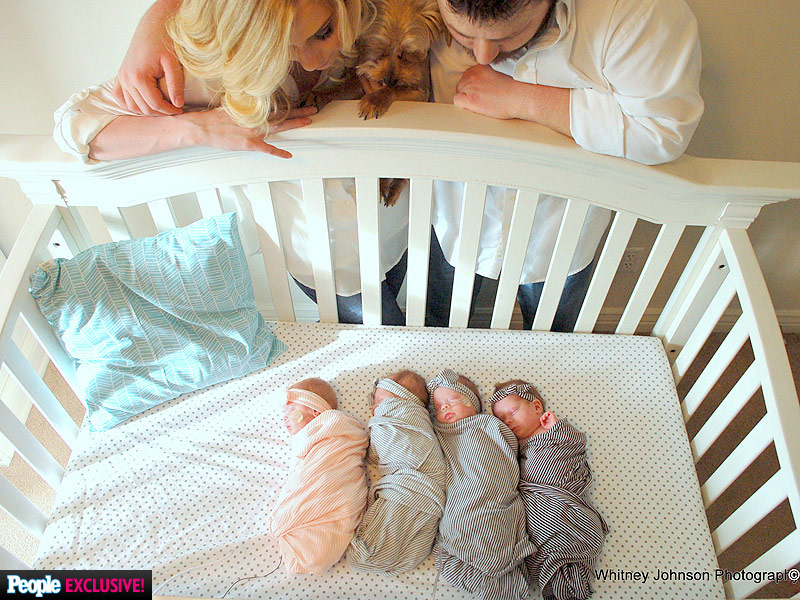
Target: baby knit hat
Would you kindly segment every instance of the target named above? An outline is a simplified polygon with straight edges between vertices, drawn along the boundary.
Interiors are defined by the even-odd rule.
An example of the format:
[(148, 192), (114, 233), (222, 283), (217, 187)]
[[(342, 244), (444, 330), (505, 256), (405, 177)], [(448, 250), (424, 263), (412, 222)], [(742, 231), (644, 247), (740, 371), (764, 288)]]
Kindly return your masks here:
[(427, 383), (427, 388), (432, 399), (434, 391), (438, 387), (444, 387), (452, 389), (463, 395), (467, 401), (469, 401), (479, 414), (482, 412), (482, 405), (480, 400), (476, 394), (465, 385), (458, 381), (459, 374), (449, 368), (445, 368), (439, 372), (439, 374)]
[(402, 385), (389, 378), (384, 378), (382, 379), (376, 380), (374, 385), (376, 389), (379, 388), (386, 390), (394, 396), (414, 402), (425, 407), (425, 403), (413, 393)]
[(540, 397), (534, 386), (527, 384), (512, 384), (497, 390), (492, 394), (488, 400), (491, 407), (493, 408), (496, 403), (508, 395), (516, 395), (530, 402), (532, 402), (537, 399), (541, 401)]

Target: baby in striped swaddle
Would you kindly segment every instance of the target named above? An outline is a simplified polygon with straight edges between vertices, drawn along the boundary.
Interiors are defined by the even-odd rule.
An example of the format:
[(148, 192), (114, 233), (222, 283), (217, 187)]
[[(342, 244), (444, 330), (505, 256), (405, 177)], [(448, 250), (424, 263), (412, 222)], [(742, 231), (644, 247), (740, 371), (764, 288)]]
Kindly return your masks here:
[(427, 384), (435, 414), (434, 426), (447, 466), (447, 494), (445, 508), (439, 527), (440, 547), (437, 562), (442, 578), (452, 585), (476, 594), (480, 598), (490, 600), (510, 600), (527, 598), (529, 594), (528, 575), (524, 559), (536, 550), (526, 531), (525, 510), (517, 488), (519, 483), (518, 442), (511, 430), (495, 416), (483, 412), (479, 392), (473, 382), (449, 369), (444, 369)]
[(405, 370), (376, 381), (373, 393), (373, 417), (369, 420), (370, 442), (368, 456), (378, 467), (379, 478), (372, 488), (368, 509), (347, 552), (348, 563), (356, 570), (397, 574), (415, 569), (430, 553), (437, 534), (439, 522), (444, 509), (446, 466), (428, 414), (428, 394), (424, 378), (416, 373)]
[(490, 401), (494, 414), (510, 427), (520, 441), (520, 492), (525, 504), (528, 532), (538, 551), (525, 560), (533, 583), (537, 584), (546, 600), (586, 599), (591, 595), (590, 576), (608, 530), (601, 516), (586, 500), (585, 493), (592, 480), (586, 456), (586, 436), (564, 419), (557, 419), (551, 411), (545, 412), (542, 398), (533, 386), (521, 380), (511, 380), (497, 385)]
[(291, 448), (295, 462), (290, 468), (289, 476), (280, 493), (270, 521), (270, 531), (278, 540), (280, 555), (289, 574), (307, 573), (318, 574), (328, 569), (340, 559), (347, 549), (366, 507), (367, 489), (364, 457), (368, 442), (367, 433), (362, 424), (337, 408), (336, 393), (328, 383), (320, 379), (310, 378), (289, 386), (284, 412), (284, 422), (291, 437)]

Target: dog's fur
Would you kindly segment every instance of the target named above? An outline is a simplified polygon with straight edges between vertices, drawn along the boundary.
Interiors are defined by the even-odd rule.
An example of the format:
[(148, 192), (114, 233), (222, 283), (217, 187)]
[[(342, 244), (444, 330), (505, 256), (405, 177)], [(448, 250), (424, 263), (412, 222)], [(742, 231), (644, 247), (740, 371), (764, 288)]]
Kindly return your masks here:
[(377, 18), (359, 40), (359, 56), (357, 70), (358, 75), (383, 84), (381, 88), (363, 97), (360, 103), (360, 116), (366, 119), (383, 115), (394, 100), (428, 101), (430, 91), (430, 73), (428, 53), (432, 43), (446, 32), (435, 0), (376, 0)]
[[(329, 89), (315, 93), (310, 101), (320, 109), (327, 103), (335, 99), (352, 99), (360, 97), (359, 114), (364, 119), (377, 118), (384, 114), (395, 100), (428, 101), (430, 93), (430, 71), (428, 53), (433, 42), (443, 35), (450, 37), (440, 15), (436, 0), (375, 0), (377, 18), (357, 42), (358, 62), (355, 72), (348, 73), (340, 83)], [(380, 186), (381, 196), (386, 206), (393, 206), (409, 181), (404, 179), (381, 179)], [(380, 83), (383, 87), (363, 96), (362, 87), (356, 75)]]

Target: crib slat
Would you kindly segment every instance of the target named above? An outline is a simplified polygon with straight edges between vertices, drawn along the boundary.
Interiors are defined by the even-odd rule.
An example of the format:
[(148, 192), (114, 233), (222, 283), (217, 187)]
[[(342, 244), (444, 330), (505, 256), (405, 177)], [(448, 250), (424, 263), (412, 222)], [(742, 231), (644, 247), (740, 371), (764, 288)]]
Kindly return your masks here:
[(634, 334), (670, 259), (678, 243), (684, 229), (684, 225), (669, 224), (663, 225), (653, 247), (616, 329), (616, 334)]
[(82, 227), (91, 245), (97, 245), (112, 242), (112, 236), (107, 227), (102, 215), (97, 207), (89, 206), (80, 206), (75, 209), (79, 217), (79, 227)]
[(711, 505), (745, 470), (770, 444), (773, 440), (769, 425), (769, 419), (763, 417), (707, 480), (701, 489), (706, 508)]
[[(695, 285), (704, 266), (711, 252), (715, 251), (722, 228), (710, 226), (705, 228), (686, 266), (682, 272), (654, 327), (652, 334), (658, 337), (665, 338), (669, 345), (676, 336), (675, 330), (681, 323), (682, 317), (679, 311), (688, 298), (693, 298), (696, 294), (690, 289)], [(678, 345), (682, 345), (682, 340), (675, 340)]]
[(720, 243), (730, 265), (731, 275), (735, 281), (743, 316), (747, 321), (755, 362), (758, 366), (767, 414), (774, 432), (775, 448), (781, 468), (790, 482), (788, 494), (791, 508), (797, 522), (800, 523), (800, 438), (796, 435), (800, 428), (800, 408), (798, 404), (796, 387), (776, 315), (756, 256), (746, 230), (726, 230), (720, 235)]
[(304, 201), (307, 208), (309, 240), (315, 240), (309, 246), (312, 262), (318, 308), (321, 322), (338, 322), (335, 287), (330, 246), (327, 212), (323, 180), (317, 179), (302, 179), (301, 184)]
[(257, 227), (257, 231), (268, 282), (278, 321), (295, 322), (295, 314), (286, 269), (282, 242), (274, 210), (270, 184), (266, 183), (248, 185), (246, 193), (249, 199)]
[(4, 476), (0, 476), (0, 506), (8, 512), (10, 516), (16, 520), (28, 530), (37, 540), (41, 539), (42, 533), (47, 523), (47, 516), (23, 494), (12, 485)]
[(431, 230), (432, 198), (433, 179), (412, 178), (410, 184), (408, 261), (407, 278), (406, 323), (410, 326), (423, 326), (425, 314)]
[(176, 227), (175, 221), (173, 216), (171, 207), (168, 199), (161, 199), (150, 202), (148, 206), (150, 212), (154, 223), (159, 233)]
[(36, 264), (47, 257), (45, 246), (60, 222), (60, 214), (56, 207), (41, 205), (34, 205), (31, 210), (0, 274), (0, 359), (4, 356), (6, 349), (10, 343), (20, 310), (26, 299), (30, 298), (28, 278)]
[(14, 414), (4, 403), (0, 402), (0, 415), (2, 419), (0, 423), (0, 430), (16, 449), (23, 458), (53, 489), (57, 489), (64, 475), (64, 470), (61, 466), (30, 431)]
[[(752, 572), (768, 572), (779, 573), (787, 571), (795, 565), (800, 558), (798, 550), (800, 546), (800, 529), (796, 529), (768, 551), (742, 570)], [(732, 598), (744, 598), (749, 597), (756, 591), (771, 582), (765, 581), (756, 584), (754, 580), (748, 581), (743, 579), (737, 580), (725, 581), (726, 596)]]
[(129, 239), (130, 237), (122, 215), (119, 209), (107, 204), (98, 206), (98, 210), (111, 237), (112, 241), (117, 242)]
[(751, 529), (787, 498), (785, 491), (785, 483), (782, 473), (778, 471), (721, 524), (712, 533), (712, 538), (717, 554), (721, 554), (743, 535)]
[(379, 207), (381, 201), (379, 195), (379, 180), (375, 178), (367, 178), (357, 177), (356, 182), (356, 195), (359, 251), (363, 320), (363, 324), (373, 326), (382, 324), (381, 294), (381, 282), (382, 278), (379, 239)]
[(699, 431), (691, 442), (695, 457), (698, 461), (723, 432), (750, 399), (756, 392), (761, 385), (758, 376), (757, 365), (751, 364), (747, 370), (726, 396), (721, 403)]
[(552, 325), (563, 290), (572, 260), (589, 207), (589, 203), (581, 200), (569, 199), (558, 235), (539, 303), (537, 308), (532, 327), (533, 331), (547, 331), (551, 329)]
[(69, 386), (77, 396), (81, 396), (80, 388), (77, 383), (77, 374), (74, 361), (69, 355), (56, 337), (51, 326), (44, 317), (31, 296), (26, 296), (22, 302), (21, 315), (28, 326), (33, 336), (42, 347), (50, 359)]
[(200, 190), (196, 194), (199, 207), (203, 218), (208, 218), (222, 214), (219, 195), (217, 189)]
[(168, 199), (168, 204), (170, 208), (175, 227), (184, 227), (201, 219), (202, 215), (197, 199), (196, 193), (178, 195)]
[(64, 208), (59, 207), (59, 212), (62, 220), (57, 229), (60, 236), (68, 244), (68, 252), (64, 254), (70, 254), (66, 257), (70, 257), (75, 254), (88, 248), (92, 244), (85, 238), (85, 233), (79, 225), (75, 217), (75, 213), (76, 209)]
[(719, 379), (724, 371), (730, 364), (747, 340), (748, 334), (745, 319), (740, 317), (728, 333), (724, 340), (684, 398), (682, 405), (684, 412), (684, 417), (686, 421), (691, 417)]
[[(690, 337), (698, 338), (704, 330), (703, 319), (711, 316), (714, 312), (709, 312), (711, 303), (723, 301), (716, 298), (720, 288), (730, 272), (720, 246), (716, 245), (709, 253), (681, 306), (676, 310), (675, 319), (667, 333), (668, 351), (672, 359), (676, 359), (674, 351), (682, 352)], [(719, 315), (714, 324), (720, 319), (727, 305), (720, 307)], [(691, 356), (692, 349), (686, 355)], [(728, 303), (733, 298), (731, 294)]]
[(0, 570), (30, 570), (31, 566), (24, 562), (4, 548), (5, 547), (0, 546)]
[(593, 276), (575, 326), (574, 331), (580, 333), (592, 333), (620, 263), (638, 219), (632, 214), (618, 212), (615, 216), (605, 244), (597, 263)]
[(9, 371), (20, 386), (31, 399), (45, 418), (70, 447), (76, 438), (79, 430), (63, 406), (45, 384), (19, 350), (16, 345), (12, 343), (7, 350), (5, 361)]
[(539, 200), (539, 193), (526, 190), (519, 190), (516, 197), (500, 277), (498, 284), (495, 303), (492, 314), (491, 329), (509, 329), (521, 273), (527, 252), (510, 251), (513, 249), (527, 248), (534, 219)]
[(687, 340), (674, 362), (672, 370), (677, 385), (693, 362), (706, 342), (735, 295), (736, 291), (731, 279), (726, 278), (697, 324), (694, 330)]
[(486, 184), (466, 183), (462, 205), (461, 218), (461, 228), (455, 256), (455, 269), (449, 327), (466, 328), (468, 324), (479, 244), (479, 240), (486, 197), (487, 188)]
[(154, 236), (159, 233), (149, 208), (146, 204), (141, 204), (136, 206), (120, 208), (120, 213), (126, 225), (126, 227), (132, 239), (145, 238)]

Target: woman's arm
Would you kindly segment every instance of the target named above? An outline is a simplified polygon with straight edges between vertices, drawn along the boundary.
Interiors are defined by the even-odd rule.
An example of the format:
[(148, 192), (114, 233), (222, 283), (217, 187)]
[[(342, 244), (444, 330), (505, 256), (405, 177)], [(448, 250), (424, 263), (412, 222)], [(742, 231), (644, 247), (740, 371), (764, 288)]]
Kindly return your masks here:
[[(129, 158), (185, 147), (198, 145), (234, 150), (245, 150), (265, 152), (288, 159), (290, 154), (264, 142), (264, 132), (237, 126), (224, 111), (217, 109), (183, 113), (178, 115), (148, 117), (134, 114), (122, 105), (112, 92), (112, 81), (99, 86), (94, 86), (72, 95), (55, 113), (54, 139), (62, 150), (83, 160), (109, 160)], [(269, 132), (275, 133), (309, 124), (311, 115), (316, 112), (315, 106), (290, 110), (285, 120), (270, 125)], [(186, 94), (200, 106), (207, 106), (211, 99), (202, 82), (189, 78)]]
[[(174, 53), (172, 42), (165, 32), (165, 24), (169, 17), (175, 13), (182, 4), (182, 0), (157, 0), (144, 15), (138, 25), (118, 73), (113, 90), (115, 96), (121, 105), (131, 112), (153, 116), (161, 114), (169, 115), (182, 113), (184, 81), (183, 70)], [(159, 78), (165, 79), (169, 102), (159, 89), (157, 84)]]
[[(291, 153), (264, 142), (264, 133), (257, 129), (250, 129), (236, 125), (222, 108), (169, 116), (119, 116), (103, 128), (89, 143), (89, 158), (97, 160), (114, 160), (130, 158), (192, 146), (204, 146), (230, 150), (241, 150), (263, 152), (282, 158), (292, 158)], [(310, 116), (316, 112), (316, 107), (304, 107), (291, 111), (287, 119), (270, 125), (269, 133), (276, 133), (311, 124)]]

